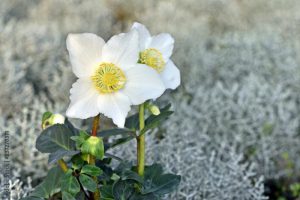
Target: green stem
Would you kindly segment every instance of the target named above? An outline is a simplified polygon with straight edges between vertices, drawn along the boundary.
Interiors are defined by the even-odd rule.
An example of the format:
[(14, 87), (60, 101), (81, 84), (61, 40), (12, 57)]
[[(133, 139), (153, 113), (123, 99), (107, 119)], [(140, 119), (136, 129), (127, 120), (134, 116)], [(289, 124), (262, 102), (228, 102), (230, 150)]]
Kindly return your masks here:
[[(91, 136), (97, 137), (97, 132), (99, 127), (100, 119), (100, 114), (98, 114), (98, 115), (94, 117), (93, 122), (92, 131)], [(100, 200), (100, 192), (98, 188), (98, 181), (96, 176), (92, 177), (94, 181), (95, 181), (97, 185), (97, 189), (93, 194), (93, 196), (92, 194), (94, 200)], [(95, 157), (91, 155), (89, 155), (88, 163), (94, 165), (95, 165)]]
[[(137, 171), (140, 176), (142, 176), (144, 175), (145, 161), (145, 134), (143, 134), (138, 136), (137, 137)], [(144, 103), (139, 106), (139, 126), (140, 134), (142, 133), (140, 132), (144, 129), (145, 125), (144, 112), (145, 107)]]
[(57, 161), (59, 166), (60, 166), (63, 171), (63, 172), (67, 172), (68, 168), (67, 165), (63, 159), (60, 159)]

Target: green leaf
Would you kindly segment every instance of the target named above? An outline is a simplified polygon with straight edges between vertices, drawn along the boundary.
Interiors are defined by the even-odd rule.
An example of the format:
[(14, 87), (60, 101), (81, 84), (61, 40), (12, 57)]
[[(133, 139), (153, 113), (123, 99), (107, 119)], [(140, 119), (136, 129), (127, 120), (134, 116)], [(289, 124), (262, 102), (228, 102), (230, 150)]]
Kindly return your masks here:
[(91, 136), (89, 135), (85, 132), (86, 131), (80, 130), (79, 133), (79, 135), (73, 136), (72, 135), (71, 140), (75, 141), (76, 143), (76, 148), (79, 149), (80, 149), (81, 145)]
[(61, 190), (69, 193), (73, 195), (76, 195), (80, 190), (80, 186), (77, 180), (72, 174), (72, 170), (69, 169), (66, 173), (64, 177), (61, 180)]
[(55, 163), (56, 162), (60, 159), (66, 156), (72, 156), (77, 154), (81, 152), (77, 151), (69, 151), (62, 149), (60, 149), (54, 152), (49, 155), (48, 163), (51, 164)]
[(76, 200), (74, 196), (71, 194), (67, 192), (63, 191), (62, 194), (62, 200)]
[(101, 199), (106, 200), (114, 200), (114, 197), (112, 191), (112, 185), (105, 185), (100, 188)]
[(165, 106), (166, 107), (160, 108), (161, 113), (162, 112), (169, 111), (171, 107), (171, 103), (170, 103)]
[(70, 129), (70, 130), (73, 134), (74, 135), (79, 135), (80, 130), (74, 127), (74, 126), (66, 117), (64, 125), (69, 129)]
[(79, 179), (80, 183), (84, 186), (82, 187), (86, 188), (88, 191), (95, 192), (97, 188), (97, 184), (96, 183), (92, 178), (84, 174), (82, 174), (79, 177)]
[(177, 188), (180, 182), (181, 178), (179, 175), (169, 174), (163, 174), (163, 170), (161, 166), (157, 164), (152, 165), (145, 168), (144, 181), (142, 193), (145, 194), (153, 193), (156, 195), (162, 195), (167, 194), (171, 192)]
[(138, 130), (139, 128), (139, 114), (137, 114), (139, 113), (135, 114), (127, 118), (126, 119), (125, 123), (125, 127), (131, 130)]
[(104, 146), (102, 138), (94, 136), (90, 136), (81, 146), (81, 149), (82, 153), (86, 154), (90, 154), (96, 157), (96, 158), (103, 159), (104, 155)]
[(136, 170), (132, 163), (127, 161), (124, 161), (119, 164), (115, 170), (115, 174), (116, 172), (121, 178), (121, 180), (132, 180), (137, 182), (138, 183), (143, 183), (143, 178), (137, 174), (135, 170)]
[(96, 163), (96, 164), (102, 171), (102, 173), (99, 177), (98, 175), (98, 180), (105, 181), (107, 182), (110, 181), (112, 174), (113, 176), (113, 171), (111, 167), (107, 162), (112, 159), (103, 158), (105, 159), (101, 160), (97, 160)]
[(146, 166), (145, 169), (145, 173), (144, 175), (145, 179), (150, 179), (156, 176), (161, 176), (159, 175), (163, 174), (163, 169), (161, 165), (159, 164), (154, 164), (150, 166)]
[(134, 193), (136, 193), (134, 186), (134, 182), (127, 180), (118, 180), (113, 186), (112, 192), (115, 199), (116, 200), (126, 200), (130, 198)]
[(48, 171), (48, 173), (43, 182), (36, 187), (34, 191), (30, 194), (30, 198), (31, 197), (50, 198), (51, 196), (60, 191), (60, 185), (59, 183), (61, 178), (64, 174), (62, 170), (56, 166)]
[(72, 165), (72, 167), (74, 170), (81, 169), (84, 164), (84, 160), (82, 158), (82, 154), (78, 154), (74, 155), (71, 159)]
[(78, 200), (86, 200), (86, 197), (85, 194), (86, 196), (85, 192), (81, 191), (75, 196), (75, 199)]
[(100, 168), (94, 165), (84, 165), (86, 166), (82, 166), (84, 167), (82, 168), (80, 173), (83, 174), (83, 173), (91, 176), (97, 176), (101, 175), (102, 171)]
[(51, 153), (56, 151), (60, 149), (69, 150), (75, 150), (75, 143), (69, 138), (74, 135), (73, 134), (65, 125), (61, 124), (56, 124), (44, 130), (37, 139), (36, 142), (36, 147), (40, 152), (47, 153)]
[(129, 171), (125, 171), (120, 175), (122, 180), (133, 180), (139, 183), (143, 183), (143, 178), (140, 176), (135, 172), (130, 170), (131, 171), (127, 170)]
[(147, 130), (155, 128), (163, 121), (167, 119), (172, 113), (173, 115), (173, 111), (166, 111), (162, 112), (158, 115), (150, 115), (145, 121), (145, 126), (141, 133), (142, 134), (144, 134)]
[(117, 128), (113, 129), (110, 129), (101, 131), (97, 133), (97, 135), (103, 138), (105, 138), (118, 135), (124, 135), (122, 136), (126, 135), (127, 136), (135, 134), (132, 132), (134, 131), (124, 128)]

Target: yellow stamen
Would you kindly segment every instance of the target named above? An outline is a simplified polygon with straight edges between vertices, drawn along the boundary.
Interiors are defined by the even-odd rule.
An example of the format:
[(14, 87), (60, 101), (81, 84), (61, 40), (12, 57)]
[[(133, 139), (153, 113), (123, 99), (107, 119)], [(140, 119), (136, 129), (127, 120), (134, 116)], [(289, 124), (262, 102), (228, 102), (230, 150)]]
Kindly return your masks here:
[(126, 78), (122, 70), (114, 64), (112, 63), (101, 63), (98, 68), (95, 72), (93, 76), (91, 78), (97, 90), (101, 93), (112, 93), (117, 91), (123, 88), (125, 84), (126, 80)]
[(163, 58), (162, 53), (156, 49), (152, 48), (149, 48), (145, 50), (141, 52), (140, 51), (139, 62), (139, 63), (144, 64), (145, 64), (151, 67), (160, 73), (161, 72), (162, 72), (165, 66), (165, 62)]

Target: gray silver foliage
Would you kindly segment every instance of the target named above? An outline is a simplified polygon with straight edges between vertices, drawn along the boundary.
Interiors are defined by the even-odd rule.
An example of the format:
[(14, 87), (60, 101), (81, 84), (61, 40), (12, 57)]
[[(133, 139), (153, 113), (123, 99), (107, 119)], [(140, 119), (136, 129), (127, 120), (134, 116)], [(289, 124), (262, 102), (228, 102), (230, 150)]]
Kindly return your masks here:
[[(147, 137), (147, 145), (148, 163), (157, 162), (163, 163), (167, 171), (181, 174), (183, 178), (179, 190), (166, 199), (204, 200), (253, 200), (267, 199), (263, 194), (264, 188), (263, 181), (266, 179), (298, 174), (300, 169), (299, 154), (300, 90), (300, 46), (299, 35), (300, 3), (296, 0), (251, 1), (219, 0), (193, 0), (181, 1), (177, 0), (127, 1), (114, 0), (110, 1), (52, 0), (39, 1), (3, 0), (0, 6), (0, 78), (1, 82), (0, 97), (0, 128), (10, 131), (12, 170), (11, 184), (13, 200), (28, 194), (46, 172), (47, 157), (36, 151), (34, 142), (40, 130), (40, 115), (47, 110), (64, 113), (68, 105), (68, 92), (75, 78), (71, 71), (65, 44), (66, 35), (71, 32), (94, 32), (107, 40), (111, 35), (128, 29), (132, 22), (136, 20), (146, 24), (153, 33), (170, 32), (176, 39), (173, 59), (182, 72), (182, 85), (175, 92), (169, 92), (159, 100), (162, 104), (166, 101), (172, 102), (175, 113), (163, 126)], [(134, 141), (125, 146), (111, 151), (129, 159), (135, 159)], [(4, 179), (0, 175), (1, 185)]]

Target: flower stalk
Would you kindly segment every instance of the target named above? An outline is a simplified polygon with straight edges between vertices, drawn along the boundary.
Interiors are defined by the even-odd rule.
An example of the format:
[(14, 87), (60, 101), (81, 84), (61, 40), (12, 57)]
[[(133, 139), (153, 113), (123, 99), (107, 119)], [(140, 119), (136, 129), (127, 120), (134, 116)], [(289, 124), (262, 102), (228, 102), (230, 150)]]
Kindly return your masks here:
[[(97, 132), (99, 127), (100, 119), (100, 114), (98, 114), (98, 115), (94, 117), (93, 121), (92, 130), (91, 136), (95, 136), (95, 137), (97, 136)], [(96, 176), (93, 177), (93, 178), (97, 185), (97, 189), (93, 194), (93, 199), (96, 200), (100, 200), (100, 192), (98, 188), (98, 181)], [(95, 165), (95, 156), (91, 155), (89, 155), (88, 163), (94, 165)]]
[(67, 165), (63, 159), (59, 159), (57, 162), (60, 167), (63, 171), (63, 172), (67, 172), (68, 168)]
[(141, 131), (144, 129), (145, 125), (144, 113), (145, 108), (145, 104), (144, 103), (139, 106), (139, 126), (140, 134), (141, 135), (137, 136), (137, 171), (140, 176), (142, 176), (144, 175), (145, 161), (145, 134), (141, 134)]

